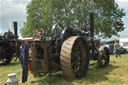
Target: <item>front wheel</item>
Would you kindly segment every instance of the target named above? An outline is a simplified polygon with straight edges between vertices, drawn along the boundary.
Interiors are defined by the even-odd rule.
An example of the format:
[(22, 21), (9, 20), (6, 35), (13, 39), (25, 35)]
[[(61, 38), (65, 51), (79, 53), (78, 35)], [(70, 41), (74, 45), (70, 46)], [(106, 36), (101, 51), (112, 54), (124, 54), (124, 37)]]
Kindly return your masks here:
[(12, 59), (12, 57), (5, 57), (1, 59), (1, 61), (3, 65), (10, 64), (10, 63)]
[(98, 64), (100, 67), (104, 67), (109, 65), (110, 58), (109, 49), (107, 47), (101, 46), (99, 49), (98, 63)]

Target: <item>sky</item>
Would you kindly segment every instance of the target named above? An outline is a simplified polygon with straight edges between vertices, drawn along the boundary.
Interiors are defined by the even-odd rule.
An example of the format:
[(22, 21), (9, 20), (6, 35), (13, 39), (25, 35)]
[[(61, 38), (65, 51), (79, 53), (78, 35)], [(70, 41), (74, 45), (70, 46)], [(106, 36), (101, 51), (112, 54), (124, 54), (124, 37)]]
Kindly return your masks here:
[[(0, 0), (0, 34), (1, 34), (8, 31), (8, 28), (12, 29), (10, 30), (13, 31), (13, 21), (17, 21), (18, 23), (18, 27), (20, 30), (23, 26), (23, 23), (26, 22), (26, 15), (27, 17), (26, 8), (27, 4), (32, 0)], [(127, 3), (128, 5), (128, 0), (115, 0), (118, 4), (120, 8), (124, 8), (125, 13), (126, 11), (126, 15), (127, 16), (123, 17), (124, 24), (126, 25), (124, 25), (126, 29), (118, 34), (121, 36), (119, 38), (115, 36), (114, 35), (111, 39), (127, 38), (128, 38), (128, 7)], [(20, 35), (19, 35), (20, 37), (22, 36)]]
[[(0, 34), (4, 34), (3, 33), (8, 31), (9, 28), (13, 33), (13, 22), (16, 21), (18, 22), (18, 27), (19, 29), (23, 27), (24, 22), (26, 22), (26, 16), (27, 16), (26, 12), (26, 8), (27, 4), (31, 1), (29, 0), (0, 0)], [(20, 37), (22, 36), (20, 35), (19, 35)]]
[[(119, 33), (121, 39), (122, 38), (128, 38), (128, 0), (115, 0), (118, 4), (120, 8), (124, 8), (124, 12), (126, 13), (126, 16), (123, 17), (124, 24), (125, 30)], [(118, 37), (113, 37), (113, 39), (117, 38)]]

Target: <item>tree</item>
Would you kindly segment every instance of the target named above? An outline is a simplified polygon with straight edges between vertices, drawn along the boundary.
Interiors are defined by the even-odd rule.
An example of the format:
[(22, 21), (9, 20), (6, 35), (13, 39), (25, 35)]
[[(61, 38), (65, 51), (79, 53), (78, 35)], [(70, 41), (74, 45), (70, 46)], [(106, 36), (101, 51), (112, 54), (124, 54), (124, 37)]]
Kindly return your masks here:
[(33, 0), (28, 4), (27, 8), (27, 12), (28, 16), (27, 17), (27, 21), (24, 25), (24, 28), (21, 29), (21, 33), (23, 37), (28, 36), (32, 36), (32, 33), (37, 29), (41, 27), (45, 29), (45, 33), (49, 33), (49, 32), (51, 29), (53, 24), (58, 23), (62, 24), (65, 28), (65, 26), (69, 26), (73, 28), (81, 26), (80, 25), (80, 23), (85, 24), (83, 25), (88, 26), (89, 22), (89, 12), (92, 10), (94, 10), (95, 18), (94, 22), (95, 34), (102, 37), (107, 38), (105, 37), (110, 37), (113, 35), (118, 35), (118, 32), (120, 32), (124, 30), (125, 29), (123, 25), (122, 17), (125, 16), (124, 9), (118, 8), (120, 7), (116, 4), (115, 0)]

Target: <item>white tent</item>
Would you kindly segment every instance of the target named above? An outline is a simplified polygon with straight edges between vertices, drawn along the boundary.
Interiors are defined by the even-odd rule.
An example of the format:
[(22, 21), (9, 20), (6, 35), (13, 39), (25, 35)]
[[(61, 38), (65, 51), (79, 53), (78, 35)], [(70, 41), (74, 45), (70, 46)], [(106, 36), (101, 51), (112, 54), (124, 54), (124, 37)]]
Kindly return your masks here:
[(120, 39), (119, 41), (121, 46), (128, 49), (128, 38), (123, 38), (125, 39)]

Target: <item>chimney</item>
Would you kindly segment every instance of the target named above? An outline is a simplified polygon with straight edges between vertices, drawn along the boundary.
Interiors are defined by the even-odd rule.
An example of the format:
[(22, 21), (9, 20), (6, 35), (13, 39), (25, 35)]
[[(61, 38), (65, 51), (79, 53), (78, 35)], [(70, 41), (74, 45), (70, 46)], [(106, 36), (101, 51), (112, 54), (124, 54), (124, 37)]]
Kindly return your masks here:
[(94, 37), (94, 22), (93, 13), (92, 11), (89, 15), (90, 19), (90, 27), (91, 37)]
[(17, 26), (17, 22), (13, 22), (14, 32), (15, 37), (16, 35), (16, 39), (18, 39), (18, 31), (17, 33), (18, 29)]

